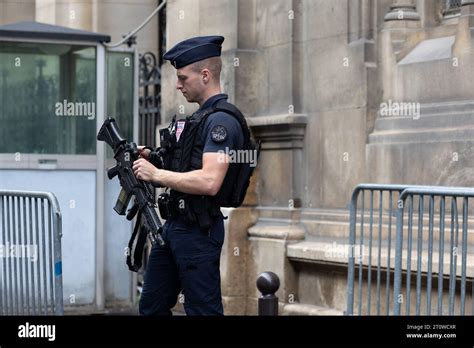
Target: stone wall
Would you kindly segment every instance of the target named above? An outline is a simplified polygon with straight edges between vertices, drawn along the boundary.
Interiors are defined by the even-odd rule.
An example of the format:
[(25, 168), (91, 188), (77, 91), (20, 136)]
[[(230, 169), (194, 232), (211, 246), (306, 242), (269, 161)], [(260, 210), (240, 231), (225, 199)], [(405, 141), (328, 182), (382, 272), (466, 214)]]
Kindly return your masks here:
[[(114, 0), (67, 0), (63, 1), (53, 0), (26, 0), (18, 1), (0, 0), (0, 25), (8, 24), (20, 21), (35, 21), (89, 31), (104, 33), (111, 36), (112, 42), (116, 42), (138, 26), (156, 7), (158, 3), (154, 0), (136, 0), (132, 1)], [(158, 50), (158, 20), (156, 15), (140, 33), (137, 42), (138, 52), (150, 51), (156, 54)]]
[[(225, 70), (223, 84), (232, 101), (244, 111), (255, 136), (263, 142), (253, 201), (245, 208), (231, 212), (222, 264), (223, 288), (227, 314), (255, 314), (258, 294), (254, 284), (258, 273), (268, 270), (279, 274), (282, 284), (278, 293), (283, 311), (288, 314), (341, 314), (345, 310), (347, 259), (334, 264), (325, 259), (324, 248), (329, 243), (348, 243), (348, 205), (353, 187), (362, 182), (469, 186), (472, 182), (470, 154), (470, 101), (471, 67), (469, 23), (465, 17), (443, 19), (439, 1), (276, 0), (240, 0), (236, 8), (226, 1), (213, 2), (212, 11), (208, 10), (208, 1), (189, 2), (176, 0), (170, 3), (168, 18), (169, 46), (187, 37), (204, 34), (229, 34), (224, 49)], [(419, 102), (422, 118), (418, 122), (404, 118), (380, 118), (380, 105), (390, 100)], [(167, 78), (163, 87), (165, 115), (184, 102), (174, 89), (173, 68), (166, 66)], [(177, 16), (180, 10), (199, 14), (183, 27)], [(451, 162), (453, 152), (463, 156), (460, 162)], [(235, 246), (242, 252), (235, 256)], [(470, 6), (465, 5), (463, 11), (470, 11)]]

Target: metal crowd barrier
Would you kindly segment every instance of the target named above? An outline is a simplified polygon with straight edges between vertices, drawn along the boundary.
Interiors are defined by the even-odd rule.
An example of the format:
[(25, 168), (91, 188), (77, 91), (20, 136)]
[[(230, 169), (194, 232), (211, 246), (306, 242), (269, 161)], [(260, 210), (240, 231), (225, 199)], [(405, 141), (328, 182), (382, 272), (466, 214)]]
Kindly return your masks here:
[[(405, 309), (405, 314), (430, 315), (436, 309), (438, 314), (466, 314), (467, 292), (469, 284), (473, 293), (471, 297), (472, 310), (474, 314), (474, 284), (467, 281), (468, 276), (474, 279), (474, 271), (466, 265), (474, 265), (474, 250), (468, 258), (468, 199), (474, 196), (474, 190), (470, 188), (463, 188), (397, 185), (361, 184), (354, 189), (350, 205), (350, 225), (348, 271), (347, 315), (354, 315), (354, 306), (358, 308), (357, 315), (386, 314), (401, 314), (402, 304)], [(437, 307), (433, 309), (431, 299), (433, 272), (438, 284), (438, 296)], [(459, 197), (463, 197), (462, 208), (462, 240), (459, 239), (459, 218), (458, 213)], [(445, 235), (446, 217), (446, 207), (449, 208), (451, 232), (449, 236)], [(456, 291), (459, 282), (460, 298), (459, 310), (455, 311)], [(435, 228), (435, 217), (437, 213), (439, 228)], [(450, 248), (449, 256), (445, 255), (446, 245)], [(414, 201), (418, 202), (416, 215)], [(443, 264), (449, 259), (448, 268)], [(422, 311), (422, 302), (427, 303)], [(429, 213), (425, 216), (425, 205)], [(396, 222), (396, 232), (392, 227)], [(440, 201), (435, 207), (435, 200)], [(415, 307), (410, 307), (413, 300)], [(415, 259), (413, 250), (417, 251)], [(432, 271), (435, 265), (437, 272)], [(407, 218), (407, 226), (403, 226)], [(414, 286), (416, 293), (411, 291)], [(442, 311), (447, 307), (449, 311)]]
[[(394, 279), (394, 309), (394, 315), (402, 315), (402, 308), (405, 307), (404, 315), (430, 315), (434, 312), (438, 315), (459, 315), (474, 314), (474, 249), (468, 254), (468, 250), (473, 244), (469, 242), (468, 228), (469, 212), (469, 199), (474, 197), (474, 189), (458, 187), (412, 187), (405, 190), (400, 196), (400, 204), (397, 219), (396, 261)], [(467, 311), (467, 290), (469, 284), (471, 288), (471, 310)], [(459, 213), (458, 208), (462, 208), (462, 237), (459, 236)], [(426, 224), (424, 220), (426, 204), (428, 209), (428, 234), (426, 237)], [(459, 308), (455, 309), (456, 295), (456, 289), (459, 283)], [(432, 296), (433, 286), (437, 288), (437, 300), (435, 306)], [(405, 233), (404, 222), (405, 212), (407, 212), (407, 228)], [(412, 295), (412, 281), (415, 281), (416, 294)], [(412, 297), (415, 302), (415, 310), (412, 314), (411, 303)], [(417, 236), (415, 241), (413, 229), (417, 225)], [(425, 288), (426, 296), (422, 298), (422, 288)], [(423, 284), (422, 273), (426, 278), (426, 284)], [(413, 214), (415, 209), (419, 210), (417, 215)], [(416, 276), (412, 278), (412, 272), (416, 272)], [(437, 283), (437, 287), (433, 283), (433, 277)], [(470, 281), (468, 283), (468, 264)], [(448, 224), (446, 222), (448, 212)], [(414, 253), (416, 249), (416, 260)]]
[[(391, 302), (391, 281), (392, 255), (396, 254), (391, 244), (396, 233), (392, 233), (392, 226), (395, 219), (396, 205), (400, 194), (408, 185), (390, 185), (362, 184), (357, 186), (353, 192), (350, 207), (350, 225), (348, 271), (347, 315), (354, 315), (356, 265), (357, 261), (358, 286), (357, 292), (358, 315), (370, 315), (372, 311), (372, 282), (373, 270), (376, 270), (375, 308), (377, 316), (384, 312), (388, 315)], [(379, 209), (375, 217), (377, 239), (375, 247), (373, 242), (374, 232), (374, 209), (377, 205)], [(382, 300), (382, 280), (385, 284), (385, 296)], [(387, 231), (383, 232), (384, 222), (388, 225)], [(365, 279), (367, 282), (367, 289), (363, 289)], [(385, 303), (385, 311), (380, 307)], [(374, 266), (373, 260), (374, 254), (376, 258)], [(382, 251), (385, 261), (382, 259)], [(369, 206), (366, 208), (367, 202)], [(386, 238), (382, 237), (386, 234)]]
[(0, 315), (63, 315), (63, 301), (61, 243), (61, 213), (57, 199), (52, 193), (5, 190), (0, 190)]

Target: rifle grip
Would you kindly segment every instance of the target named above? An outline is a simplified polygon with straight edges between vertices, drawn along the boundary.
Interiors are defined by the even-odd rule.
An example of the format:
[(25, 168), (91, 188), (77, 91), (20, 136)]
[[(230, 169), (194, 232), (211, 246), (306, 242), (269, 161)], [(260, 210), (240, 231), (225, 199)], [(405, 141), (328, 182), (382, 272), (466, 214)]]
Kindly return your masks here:
[(126, 216), (126, 219), (129, 221), (131, 221), (136, 215), (138, 211), (139, 207), (139, 205), (135, 202), (131, 209), (128, 212)]

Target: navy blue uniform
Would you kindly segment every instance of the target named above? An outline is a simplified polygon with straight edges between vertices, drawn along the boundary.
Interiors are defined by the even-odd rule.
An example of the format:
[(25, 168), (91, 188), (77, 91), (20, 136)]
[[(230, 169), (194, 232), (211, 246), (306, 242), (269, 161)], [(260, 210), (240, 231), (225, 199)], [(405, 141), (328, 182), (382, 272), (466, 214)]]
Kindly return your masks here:
[[(141, 315), (171, 315), (171, 309), (175, 306), (180, 290), (184, 295), (184, 307), (187, 315), (222, 315), (223, 311), (221, 295), (220, 276), (220, 256), (224, 238), (224, 226), (222, 214), (213, 220), (212, 226), (208, 233), (202, 232), (197, 224), (188, 224), (181, 218), (172, 218), (166, 221), (163, 232), (163, 238), (166, 244), (163, 248), (156, 243), (151, 250), (148, 262), (143, 290), (140, 301), (139, 309)], [(242, 129), (239, 123), (233, 116), (223, 112), (216, 112), (208, 117), (204, 125), (202, 134), (204, 146), (203, 153), (236, 150), (242, 148), (244, 141)], [(221, 99), (227, 99), (227, 95), (219, 94), (208, 99), (198, 111), (206, 109)]]

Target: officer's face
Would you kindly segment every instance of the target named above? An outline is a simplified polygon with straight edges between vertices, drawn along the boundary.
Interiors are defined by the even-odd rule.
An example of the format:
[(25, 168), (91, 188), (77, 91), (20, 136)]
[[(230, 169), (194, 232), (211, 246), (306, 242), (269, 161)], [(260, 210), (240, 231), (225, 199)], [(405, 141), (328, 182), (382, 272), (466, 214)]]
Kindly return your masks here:
[(195, 71), (189, 66), (187, 66), (177, 70), (177, 83), (176, 88), (181, 91), (186, 100), (191, 103), (200, 101), (204, 85), (202, 81), (202, 74)]

